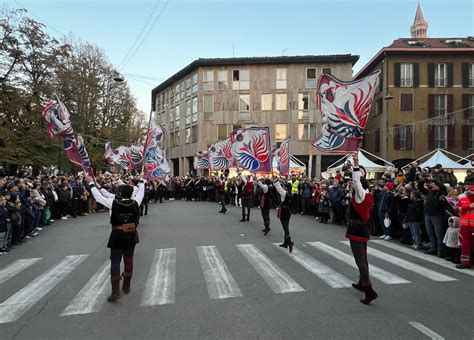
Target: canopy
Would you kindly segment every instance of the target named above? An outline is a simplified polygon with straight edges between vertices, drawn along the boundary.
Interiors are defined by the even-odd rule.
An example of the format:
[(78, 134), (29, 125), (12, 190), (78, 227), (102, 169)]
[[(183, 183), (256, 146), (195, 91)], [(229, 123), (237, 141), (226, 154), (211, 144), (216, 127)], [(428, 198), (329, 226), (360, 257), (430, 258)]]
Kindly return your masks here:
[[(304, 168), (307, 166), (295, 157), (291, 155), (290, 160), (290, 169), (293, 168)], [(273, 158), (272, 161), (272, 166), (273, 168), (277, 168), (277, 163), (275, 158)]]
[[(362, 149), (358, 151), (359, 164), (363, 166), (367, 172), (385, 172), (388, 168), (392, 168), (394, 167), (393, 163), (389, 162), (366, 151)], [(349, 160), (353, 165), (353, 156), (354, 155), (350, 154), (343, 157), (328, 167), (326, 171), (331, 173), (342, 169), (346, 161)], [(384, 162), (384, 165), (380, 165), (372, 161), (365, 156), (364, 153), (368, 154)]]
[(441, 164), (443, 168), (449, 169), (450, 168), (454, 170), (458, 169), (459, 170), (464, 170), (472, 168), (469, 163), (465, 165), (458, 163), (447, 156), (446, 153), (450, 154), (462, 160), (462, 157), (456, 155), (440, 149), (437, 149), (432, 152), (418, 159), (423, 159), (432, 153), (431, 157), (419, 165), (422, 168), (428, 167), (430, 168), (434, 167), (438, 164)]

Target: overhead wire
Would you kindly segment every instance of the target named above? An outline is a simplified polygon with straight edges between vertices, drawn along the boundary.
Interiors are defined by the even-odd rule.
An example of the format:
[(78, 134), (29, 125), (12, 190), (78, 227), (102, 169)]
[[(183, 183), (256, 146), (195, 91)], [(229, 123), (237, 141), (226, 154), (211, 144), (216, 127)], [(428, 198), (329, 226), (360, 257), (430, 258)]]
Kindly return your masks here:
[(47, 27), (48, 27), (52, 30), (57, 33), (61, 36), (63, 36), (63, 33), (58, 30), (54, 27), (48, 23), (43, 19), (34, 13), (16, 0), (13, 1), (19, 6), (25, 10), (30, 14), (37, 19), (43, 24)]
[(132, 51), (139, 40), (142, 34), (146, 28), (151, 19), (158, 8), (160, 3), (160, 0), (158, 0), (156, 4), (142, 28), (137, 36), (135, 40), (120, 63), (118, 67), (120, 69), (123, 67), (121, 66), (126, 60), (129, 56)]
[(133, 58), (139, 50), (142, 45), (148, 36), (151, 32), (163, 13), (169, 3), (170, 0), (167, 0), (165, 4), (162, 8), (155, 20), (145, 35), (142, 39), (140, 43), (136, 48), (135, 50), (130, 56), (127, 60), (120, 68), (121, 69), (125, 68), (125, 67)]

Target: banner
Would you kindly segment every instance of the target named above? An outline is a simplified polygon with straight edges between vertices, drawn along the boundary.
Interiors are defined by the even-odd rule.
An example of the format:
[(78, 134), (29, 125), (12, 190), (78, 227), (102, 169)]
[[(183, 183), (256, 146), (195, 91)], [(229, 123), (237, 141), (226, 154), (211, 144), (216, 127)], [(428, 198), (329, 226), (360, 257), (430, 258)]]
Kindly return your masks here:
[(234, 160), (232, 156), (231, 149), (232, 146), (230, 138), (223, 141), (219, 141), (209, 146), (208, 150), (209, 164), (209, 169), (215, 170), (228, 169), (234, 165)]
[(277, 171), (278, 169), (280, 175), (282, 176), (286, 176), (289, 174), (290, 164), (290, 138), (289, 138), (287, 139), (286, 139), (281, 143), (280, 148), (276, 148), (274, 151), (273, 156), (275, 161), (277, 165)]
[(150, 122), (150, 125), (147, 137), (147, 142), (145, 156), (143, 160), (144, 164), (144, 177), (147, 179), (158, 178), (162, 178), (166, 176), (170, 171), (170, 169), (165, 150), (162, 146), (162, 142), (163, 142), (166, 135), (166, 131), (160, 124), (156, 124), (153, 118)]
[(113, 162), (123, 168), (133, 171), (141, 167), (143, 162), (143, 146), (132, 145), (131, 147), (121, 146), (113, 151), (112, 158)]
[(209, 155), (208, 151), (200, 151), (194, 155), (194, 168), (197, 169), (209, 169)]
[(378, 70), (367, 77), (356, 81), (344, 82), (328, 74), (322, 74), (319, 79), (316, 94), (317, 106), (322, 115), (322, 135), (315, 139), (311, 143), (319, 152), (319, 154), (346, 154), (354, 152), (358, 147), (363, 135), (365, 127), (371, 108), (380, 73), (382, 71)]
[(105, 145), (105, 149), (104, 153), (103, 158), (106, 164), (112, 166), (114, 165), (114, 162), (112, 158), (113, 152), (112, 144), (111, 142), (107, 142)]
[(262, 173), (272, 173), (272, 167), (270, 153), (270, 135), (268, 127), (261, 128), (257, 127), (251, 128), (243, 128), (234, 130), (231, 134), (231, 138), (232, 146), (231, 151), (237, 165), (242, 168), (246, 169), (253, 172)]
[(78, 135), (75, 135), (71, 124), (70, 115), (64, 104), (56, 97), (58, 103), (56, 104), (49, 103), (43, 110), (42, 115), (48, 123), (48, 134), (50, 138), (54, 138), (55, 136), (59, 136), (63, 137), (64, 147), (63, 145), (64, 151), (68, 159), (74, 164), (83, 168), (84, 171), (93, 177), (94, 175), (87, 151), (82, 136)]

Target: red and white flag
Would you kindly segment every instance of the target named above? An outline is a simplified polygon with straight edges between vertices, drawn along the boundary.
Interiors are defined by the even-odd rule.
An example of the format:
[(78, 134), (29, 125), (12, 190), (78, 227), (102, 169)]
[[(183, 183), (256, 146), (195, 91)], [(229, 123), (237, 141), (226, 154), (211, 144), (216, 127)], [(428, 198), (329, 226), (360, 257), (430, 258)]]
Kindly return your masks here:
[(268, 127), (253, 127), (251, 128), (243, 128), (234, 130), (231, 134), (232, 147), (231, 150), (237, 166), (255, 173), (272, 173), (271, 152), (270, 135)]

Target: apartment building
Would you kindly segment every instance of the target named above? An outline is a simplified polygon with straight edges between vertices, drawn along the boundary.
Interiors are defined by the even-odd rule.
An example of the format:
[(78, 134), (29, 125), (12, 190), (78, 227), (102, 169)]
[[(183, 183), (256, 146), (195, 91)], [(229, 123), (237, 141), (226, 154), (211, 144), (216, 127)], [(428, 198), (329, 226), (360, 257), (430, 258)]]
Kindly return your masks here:
[(265, 126), (270, 127), (272, 144), (276, 144), (291, 135), (291, 153), (308, 166), (311, 158), (313, 174), (318, 174), (335, 159), (330, 156), (313, 156), (309, 141), (316, 137), (321, 129), (321, 116), (316, 108), (315, 93), (317, 81), (321, 73), (329, 73), (342, 80), (352, 80), (352, 67), (360, 57), (349, 54), (344, 55), (260, 57), (197, 59), (152, 90), (152, 107), (156, 113), (157, 120), (166, 127), (169, 133), (166, 143), (170, 160), (171, 171), (175, 176), (193, 172), (193, 157), (196, 152), (207, 149), (208, 145), (216, 141), (226, 139), (232, 130), (240, 127)]

